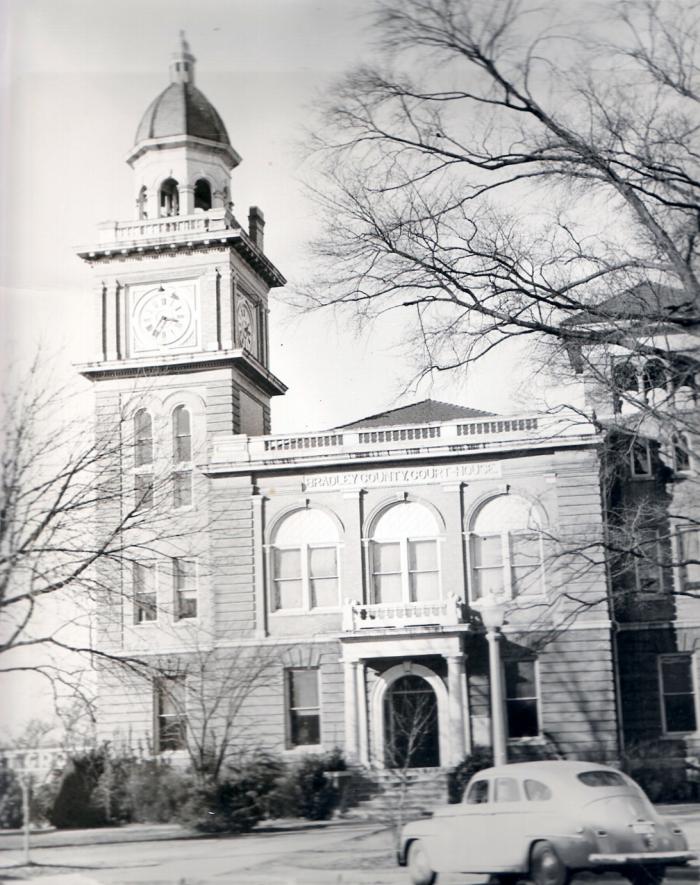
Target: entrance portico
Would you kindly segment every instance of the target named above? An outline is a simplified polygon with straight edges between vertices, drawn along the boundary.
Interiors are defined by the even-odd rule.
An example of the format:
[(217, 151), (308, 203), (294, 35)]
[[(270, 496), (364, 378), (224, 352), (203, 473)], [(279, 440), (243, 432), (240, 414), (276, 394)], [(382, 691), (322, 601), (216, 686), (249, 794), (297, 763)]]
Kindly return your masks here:
[(412, 748), (409, 763), (446, 766), (457, 765), (471, 749), (465, 664), (459, 632), (436, 628), (409, 628), (390, 635), (383, 631), (376, 631), (382, 635), (342, 635), (345, 694), (345, 749), (348, 757), (373, 768), (397, 767), (397, 760), (391, 756), (397, 747)]

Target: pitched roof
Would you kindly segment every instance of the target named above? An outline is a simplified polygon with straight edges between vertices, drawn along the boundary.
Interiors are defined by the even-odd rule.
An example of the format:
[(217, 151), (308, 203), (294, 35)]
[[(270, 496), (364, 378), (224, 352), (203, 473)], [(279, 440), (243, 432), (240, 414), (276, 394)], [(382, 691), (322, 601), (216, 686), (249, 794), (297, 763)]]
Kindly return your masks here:
[(421, 401), (365, 417), (345, 425), (337, 429), (355, 429), (371, 427), (427, 423), (492, 416), (494, 413), (429, 399)]

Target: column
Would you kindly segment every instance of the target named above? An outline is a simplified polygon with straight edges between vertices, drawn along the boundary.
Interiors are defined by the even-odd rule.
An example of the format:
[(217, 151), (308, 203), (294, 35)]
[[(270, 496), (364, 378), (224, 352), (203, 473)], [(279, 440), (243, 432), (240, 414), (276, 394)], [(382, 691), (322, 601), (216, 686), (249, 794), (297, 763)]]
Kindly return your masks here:
[(450, 758), (449, 765), (455, 765), (462, 761), (466, 753), (465, 742), (465, 716), (467, 712), (463, 707), (463, 691), (462, 684), (465, 680), (464, 658), (462, 654), (446, 655), (448, 675), (449, 735)]
[(357, 689), (358, 683), (357, 676), (358, 662), (343, 659), (344, 671), (345, 715), (345, 756), (350, 760), (356, 761), (359, 757), (358, 724), (358, 694)]
[(364, 660), (357, 661), (356, 672), (356, 695), (358, 706), (358, 734), (359, 756), (360, 763), (364, 765), (369, 765), (369, 741), (367, 711), (365, 664)]

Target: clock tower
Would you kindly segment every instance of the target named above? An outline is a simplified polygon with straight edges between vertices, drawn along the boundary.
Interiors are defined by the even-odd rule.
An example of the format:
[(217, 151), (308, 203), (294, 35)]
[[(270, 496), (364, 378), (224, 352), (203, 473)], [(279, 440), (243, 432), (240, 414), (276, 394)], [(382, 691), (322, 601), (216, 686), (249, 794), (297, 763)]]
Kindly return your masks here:
[(165, 403), (180, 391), (199, 400), (209, 442), (213, 434), (261, 434), (270, 432), (270, 397), (283, 394), (287, 388), (269, 371), (268, 290), (285, 284), (283, 276), (264, 254), (264, 216), (258, 207), (250, 207), (246, 228), (234, 217), (230, 186), (231, 173), (240, 162), (221, 117), (195, 83), (195, 59), (182, 33), (179, 48), (170, 61), (170, 83), (147, 107), (126, 160), (133, 171), (134, 219), (100, 224), (98, 242), (77, 251), (94, 271), (95, 358), (79, 368), (86, 377), (100, 384), (98, 391), (145, 393)]

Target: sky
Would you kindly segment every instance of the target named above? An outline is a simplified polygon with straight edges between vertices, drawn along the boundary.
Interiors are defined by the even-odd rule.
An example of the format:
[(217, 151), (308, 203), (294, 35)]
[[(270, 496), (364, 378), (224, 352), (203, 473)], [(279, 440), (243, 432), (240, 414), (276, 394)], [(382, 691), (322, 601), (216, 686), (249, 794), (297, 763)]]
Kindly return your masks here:
[[(131, 171), (124, 161), (145, 107), (168, 83), (168, 63), (183, 28), (197, 61), (196, 83), (219, 111), (243, 163), (233, 172), (232, 194), (238, 218), (246, 218), (249, 205), (259, 205), (266, 215), (266, 253), (293, 284), (314, 285), (308, 245), (317, 228), (316, 211), (303, 185), (309, 174), (303, 146), (305, 132), (318, 124), (314, 110), (321, 95), (343, 71), (374, 57), (370, 0), (121, 0), (117, 3), (85, 0), (0, 0), (0, 27), (2, 35), (0, 178), (4, 206), (0, 223), (0, 321), (4, 355), (14, 362), (25, 360), (39, 348), (56, 359), (58, 370), (70, 384), (82, 384), (71, 364), (89, 359), (96, 331), (91, 325), (91, 270), (75, 256), (75, 246), (94, 242), (99, 221), (133, 218)], [(289, 393), (273, 402), (273, 431), (308, 430), (336, 425), (413, 400), (431, 397), (498, 411), (512, 409), (511, 390), (486, 364), (469, 379), (441, 378), (414, 391), (403, 392), (410, 373), (398, 328), (391, 316), (358, 338), (351, 324), (328, 313), (299, 316), (285, 306), (283, 297), (273, 290), (271, 302), (271, 369), (289, 388)]]
[[(369, 0), (70, 0), (0, 0), (0, 364), (3, 386), (9, 386), (8, 364), (21, 371), (38, 352), (53, 365), (56, 382), (85, 392), (70, 401), (89, 415), (91, 387), (76, 373), (75, 364), (91, 359), (97, 330), (92, 326), (91, 271), (75, 254), (76, 247), (96, 242), (99, 222), (133, 218), (131, 171), (125, 161), (144, 109), (168, 83), (168, 64), (182, 28), (197, 59), (196, 83), (217, 109), (243, 162), (233, 173), (232, 196), (238, 218), (246, 218), (249, 205), (261, 206), (266, 216), (265, 253), (293, 284), (314, 285), (307, 244), (318, 230), (316, 211), (303, 184), (309, 173), (303, 146), (305, 134), (319, 124), (314, 112), (323, 93), (346, 69), (375, 57)], [(359, 338), (349, 322), (329, 314), (294, 315), (274, 289), (271, 298), (271, 370), (290, 387), (288, 394), (273, 401), (273, 432), (328, 428), (411, 401), (430, 397), (496, 411), (517, 407), (502, 354), (478, 368), (468, 380), (442, 377), (411, 392), (403, 391), (410, 372), (399, 328), (390, 315)], [(35, 685), (16, 677), (10, 686), (3, 684), (5, 717), (12, 710), (23, 718), (45, 712)]]

